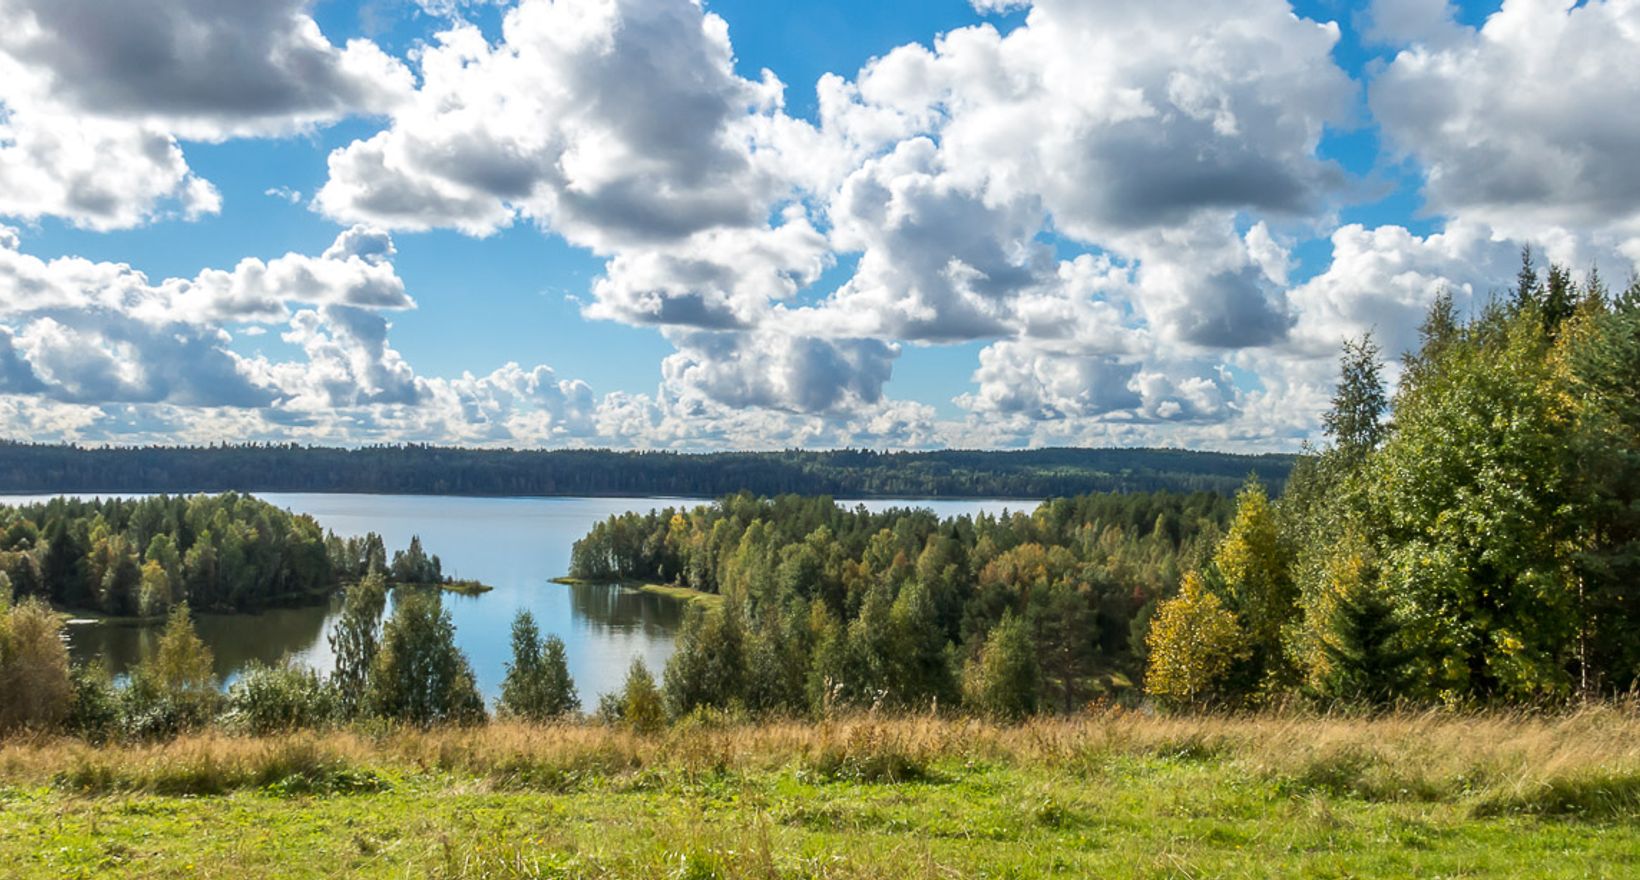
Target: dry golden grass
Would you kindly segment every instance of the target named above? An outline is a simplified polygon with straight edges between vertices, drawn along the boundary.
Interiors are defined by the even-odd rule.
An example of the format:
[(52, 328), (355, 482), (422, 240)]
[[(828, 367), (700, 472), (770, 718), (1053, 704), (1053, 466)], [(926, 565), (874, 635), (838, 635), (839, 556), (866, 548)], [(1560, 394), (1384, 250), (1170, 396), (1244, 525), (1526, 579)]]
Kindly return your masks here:
[(1368, 718), (1298, 714), (1239, 716), (1157, 716), (1114, 710), (1071, 719), (1045, 718), (1014, 726), (928, 716), (893, 718), (861, 717), (820, 722), (685, 724), (651, 736), (589, 724), (541, 726), (503, 723), (465, 729), (303, 732), (260, 739), (208, 732), (163, 743), (97, 746), (65, 738), (21, 738), (0, 744), (0, 784), (43, 785), (89, 794), (119, 791), (201, 795), (284, 784), (315, 791), (369, 790), (396, 776), (433, 773), (457, 776), (490, 788), (571, 791), (590, 784), (639, 785), (658, 777), (757, 773), (795, 766), (820, 777), (891, 783), (938, 775), (940, 768), (980, 763), (1096, 775), (1138, 761), (1212, 762), (1290, 790), (1386, 801), (1470, 802), (1477, 811), (1613, 814), (1640, 813), (1640, 713), (1627, 706), (1595, 706), (1561, 714), (1424, 712)]

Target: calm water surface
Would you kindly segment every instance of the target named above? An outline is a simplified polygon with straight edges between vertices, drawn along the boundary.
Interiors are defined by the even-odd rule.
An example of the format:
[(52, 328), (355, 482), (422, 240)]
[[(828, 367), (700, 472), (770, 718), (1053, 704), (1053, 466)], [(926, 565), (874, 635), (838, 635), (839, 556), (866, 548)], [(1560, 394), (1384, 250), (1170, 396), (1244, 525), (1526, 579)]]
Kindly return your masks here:
[[(642, 657), (657, 675), (671, 654), (684, 603), (661, 596), (605, 586), (564, 586), (549, 582), (567, 572), (571, 545), (597, 522), (613, 514), (700, 503), (692, 500), (660, 498), (497, 498), (258, 493), (270, 503), (315, 517), (322, 526), (344, 536), (380, 532), (390, 551), (406, 547), (412, 535), (420, 535), (427, 550), (440, 556), (447, 574), (481, 581), (495, 590), (475, 598), (448, 594), (443, 598), (456, 626), (458, 643), (471, 660), (482, 691), (493, 700), (499, 689), (510, 654), (510, 623), (518, 609), (531, 610), (544, 633), (555, 633), (565, 640), (570, 667), (585, 707), (595, 706), (597, 695), (618, 688), (633, 657)], [(275, 662), (285, 655), (327, 672), (333, 662), (326, 638), (340, 610), (334, 606), (280, 609), (254, 615), (201, 615), (196, 622), (201, 635), (215, 653), (218, 674), (230, 680), (250, 661)], [(70, 626), (70, 650), (76, 660), (102, 658), (117, 675), (151, 652), (158, 634), (154, 627), (99, 623)], [(942, 517), (1033, 508), (1033, 502), (977, 500), (902, 501), (874, 500), (863, 502), (871, 510), (909, 506), (928, 507)], [(27, 503), (44, 497), (0, 497), (0, 504)]]

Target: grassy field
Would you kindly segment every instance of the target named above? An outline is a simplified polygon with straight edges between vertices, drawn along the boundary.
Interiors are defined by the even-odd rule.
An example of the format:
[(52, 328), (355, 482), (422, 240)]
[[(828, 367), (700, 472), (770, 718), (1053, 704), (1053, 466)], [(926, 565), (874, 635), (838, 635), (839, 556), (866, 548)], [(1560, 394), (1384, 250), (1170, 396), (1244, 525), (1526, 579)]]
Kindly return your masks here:
[(1415, 715), (1366, 721), (1332, 718), (1169, 719), (1117, 714), (1012, 727), (920, 718), (754, 726), (687, 725), (650, 738), (593, 726), (533, 727), (498, 724), (468, 731), (301, 734), (265, 740), (206, 735), (160, 745), (99, 748), (60, 739), (0, 744), (0, 877), (619, 877), (640, 878), (1261, 877), (1640, 877), (1640, 715), (1603, 708), (1559, 717)]

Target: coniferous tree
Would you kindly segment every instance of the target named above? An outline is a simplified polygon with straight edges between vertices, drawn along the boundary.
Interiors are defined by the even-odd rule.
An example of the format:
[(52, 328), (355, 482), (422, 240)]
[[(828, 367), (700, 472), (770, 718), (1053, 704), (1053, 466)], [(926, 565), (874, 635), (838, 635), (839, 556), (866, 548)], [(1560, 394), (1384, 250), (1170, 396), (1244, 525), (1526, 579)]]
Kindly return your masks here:
[(1346, 341), (1340, 367), (1340, 379), (1332, 401), (1332, 407), (1323, 419), (1323, 426), (1334, 447), (1349, 461), (1357, 462), (1379, 445), (1384, 435), (1383, 417), (1388, 408), (1388, 399), (1383, 380), (1379, 348), (1369, 334), (1358, 340)]
[(1067, 581), (1057, 581), (1032, 602), (1030, 615), (1046, 694), (1051, 695), (1060, 712), (1070, 713), (1089, 697), (1088, 681), (1091, 676), (1098, 628), (1088, 598)]

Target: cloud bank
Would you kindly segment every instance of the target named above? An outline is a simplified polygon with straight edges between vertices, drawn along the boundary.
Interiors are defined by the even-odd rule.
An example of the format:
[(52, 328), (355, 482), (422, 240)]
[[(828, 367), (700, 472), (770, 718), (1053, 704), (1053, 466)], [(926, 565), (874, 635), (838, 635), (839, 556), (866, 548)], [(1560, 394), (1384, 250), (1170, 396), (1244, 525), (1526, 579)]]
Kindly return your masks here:
[[(1640, 101), (1629, 67), (1640, 46), (1640, 1), (1511, 0), (1474, 28), (1445, 6), (1378, 0), (1358, 20), (1379, 61), (1351, 71), (1340, 65), (1341, 24), (1299, 16), (1285, 0), (976, 1), (980, 13), (1027, 12), (937, 35), (820, 79), (812, 116), (789, 114), (778, 72), (739, 70), (729, 23), (694, 0), (521, 0), (505, 5), (494, 31), (466, 21), (464, 3), (425, 4), (435, 30), (400, 58), (362, 38), (335, 44), (297, 0), (124, 4), (110, 15), (88, 0), (0, 0), (11, 29), (0, 40), (0, 216), (104, 230), (206, 217), (222, 210), (220, 193), (187, 165), (187, 142), (289, 137), (345, 120), (375, 120), (372, 130), (334, 149), (310, 207), (342, 230), (321, 255), (289, 254), (154, 282), (123, 264), (30, 257), (13, 232), (0, 238), (0, 426), (28, 436), (103, 439), (230, 437), (648, 446), (1158, 444), (1287, 449), (1314, 435), (1340, 341), (1369, 331), (1398, 353), (1441, 288), (1467, 306), (1510, 277), (1523, 244), (1580, 268), (1632, 269), (1640, 259), (1640, 122), (1612, 109)], [(522, 223), (599, 257), (604, 269), (580, 294), (583, 319), (652, 328), (671, 345), (652, 393), (603, 392), (541, 366), (504, 365), (480, 376), (424, 377), (391, 345), (391, 316), (416, 305), (394, 266), (396, 249), (434, 229), (485, 238)], [(1338, 221), (1372, 184), (1329, 158), (1328, 137), (1364, 129), (1383, 139), (1377, 170), (1415, 176), (1434, 230)], [(965, 390), (939, 401), (895, 399), (895, 369), (908, 352), (959, 344), (978, 349)], [(281, 356), (254, 355), (244, 339), (274, 331)]]

